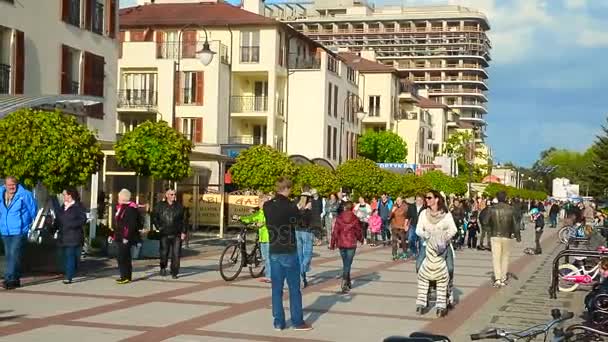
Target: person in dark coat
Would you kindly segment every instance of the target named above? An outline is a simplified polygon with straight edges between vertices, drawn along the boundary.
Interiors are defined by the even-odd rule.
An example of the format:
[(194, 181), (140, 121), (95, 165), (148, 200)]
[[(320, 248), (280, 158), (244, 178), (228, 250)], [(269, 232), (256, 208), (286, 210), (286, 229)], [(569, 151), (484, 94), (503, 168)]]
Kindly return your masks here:
[(165, 196), (164, 200), (156, 204), (152, 216), (152, 224), (159, 230), (160, 234), (159, 255), (160, 253), (160, 272), (161, 276), (167, 276), (167, 268), (169, 256), (171, 254), (171, 274), (173, 279), (177, 279), (179, 271), (182, 243), (187, 238), (187, 227), (185, 223), (185, 215), (184, 208), (180, 203), (176, 201), (176, 191), (170, 188), (165, 191)]
[(63, 191), (63, 199), (64, 203), (56, 213), (57, 237), (57, 241), (63, 252), (65, 269), (64, 284), (71, 284), (76, 271), (77, 265), (79, 261), (84, 240), (84, 234), (83, 227), (86, 223), (87, 219), (86, 213), (80, 202), (78, 192), (73, 188), (69, 188)]
[(120, 274), (120, 278), (115, 281), (119, 284), (127, 284), (131, 282), (132, 278), (132, 264), (131, 247), (140, 241), (139, 231), (142, 226), (142, 221), (137, 208), (137, 204), (131, 202), (131, 192), (126, 189), (122, 189), (118, 195), (118, 204), (116, 209), (114, 235), (113, 240), (116, 242), (118, 249), (117, 261)]

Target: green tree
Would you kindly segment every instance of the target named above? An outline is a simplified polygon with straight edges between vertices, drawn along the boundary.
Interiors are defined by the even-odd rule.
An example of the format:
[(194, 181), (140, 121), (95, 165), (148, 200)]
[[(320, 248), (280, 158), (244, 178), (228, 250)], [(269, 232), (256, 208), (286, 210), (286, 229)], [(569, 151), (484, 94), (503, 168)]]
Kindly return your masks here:
[(317, 190), (321, 196), (327, 196), (331, 193), (334, 193), (340, 190), (340, 187), (337, 176), (334, 171), (325, 167), (315, 164), (304, 164), (296, 167), (296, 172), (294, 182), (294, 192), (297, 196), (300, 190), (305, 186), (317, 189)]
[(427, 172), (422, 176), (427, 182), (433, 190), (443, 191), (447, 195), (453, 194), (460, 195), (465, 194), (468, 189), (467, 183), (466, 183), (460, 178), (451, 177), (438, 170)]
[(355, 196), (363, 196), (367, 198), (378, 195), (385, 190), (381, 189), (383, 178), (386, 174), (378, 167), (374, 161), (362, 157), (354, 159), (351, 159), (340, 165), (337, 170), (338, 179), (342, 187), (348, 188), (352, 190)]
[(258, 145), (249, 148), (241, 152), (237, 158), (236, 162), (230, 169), (233, 181), (241, 188), (269, 192), (274, 191), (275, 183), (280, 176), (290, 177), (293, 180), (295, 174), (296, 168), (292, 161), (283, 153), (267, 145)]
[(153, 122), (147, 121), (138, 126), (132, 131), (127, 133), (115, 144), (116, 158), (119, 165), (125, 168), (133, 170), (139, 175), (152, 177), (156, 179), (175, 181), (191, 176), (192, 170), (190, 166), (189, 155), (192, 149), (192, 143), (181, 134), (169, 126), (166, 121)]
[(103, 160), (103, 153), (94, 133), (85, 126), (78, 123), (73, 115), (65, 115), (58, 111), (54, 112), (28, 109), (24, 109), (12, 113), (0, 121), (0, 176), (17, 176), (25, 186), (31, 188), (40, 182), (52, 191), (58, 193), (68, 186), (79, 186), (85, 184), (91, 175), (98, 171)]
[(405, 162), (407, 155), (407, 145), (401, 137), (395, 133), (388, 131), (376, 132), (372, 131), (368, 131), (359, 139), (357, 149), (359, 155), (378, 163), (394, 163)]
[(432, 187), (424, 177), (419, 176), (412, 174), (405, 174), (401, 176), (401, 183), (403, 187), (402, 196), (409, 197), (415, 196), (420, 194), (424, 194), (433, 189)]
[[(589, 180), (593, 183), (593, 194), (598, 195), (606, 198), (608, 194), (608, 125), (603, 125), (602, 128), (602, 133), (597, 136), (589, 154), (591, 161), (589, 176)], [(608, 118), (606, 123), (608, 124)]]
[[(456, 159), (458, 166), (459, 174), (468, 176), (470, 166), (469, 161), (471, 158), (470, 148), (473, 137), (472, 133), (465, 131), (460, 131), (451, 135), (447, 140), (444, 149), (444, 153)], [(490, 163), (483, 165), (473, 164), (473, 171), (474, 181), (478, 181), (490, 172)], [(474, 151), (474, 158), (488, 158), (485, 154), (480, 151)]]

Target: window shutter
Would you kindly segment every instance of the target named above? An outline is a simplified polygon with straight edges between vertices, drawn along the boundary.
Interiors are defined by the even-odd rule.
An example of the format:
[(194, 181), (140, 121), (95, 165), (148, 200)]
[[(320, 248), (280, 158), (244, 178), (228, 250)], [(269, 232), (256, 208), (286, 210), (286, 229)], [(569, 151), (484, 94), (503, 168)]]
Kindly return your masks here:
[(165, 33), (162, 31), (157, 31), (155, 32), (156, 40), (156, 50), (157, 58), (162, 58), (163, 46), (165, 38)]
[(24, 94), (24, 79), (25, 71), (24, 73), (25, 61), (24, 38), (24, 34), (22, 31), (16, 30), (16, 42), (15, 47), (16, 51), (15, 58), (15, 79), (14, 94)]
[(85, 20), (84, 21), (85, 25), (84, 29), (91, 30), (92, 28), (93, 15), (94, 7), (94, 1), (97, 1), (95, 0), (84, 0), (84, 16)]
[(200, 71), (201, 72), (196, 72), (196, 104), (199, 105), (203, 105), (204, 103), (204, 72)]
[(182, 118), (176, 117), (175, 120), (174, 125), (174, 129), (179, 132), (182, 133)]
[(70, 2), (69, 0), (62, 0), (62, 8), (61, 6), (62, 14), (62, 21), (67, 22), (69, 22), (69, 14), (70, 10), (69, 6)]
[(154, 30), (151, 28), (147, 28), (144, 32), (144, 36), (143, 40), (147, 42), (152, 42), (154, 39)]
[(194, 122), (195, 127), (194, 134), (194, 142), (197, 143), (202, 143), (203, 137), (203, 118), (197, 118), (193, 120)]
[(181, 76), (179, 72), (175, 71), (175, 76), (174, 95), (175, 99), (174, 100), (177, 105), (181, 104), (182, 100), (182, 96), (181, 95), (182, 91), (181, 82)]
[(196, 43), (197, 31), (184, 31), (183, 33), (182, 56), (184, 58), (194, 58), (196, 54)]
[(104, 77), (105, 79), (104, 71), (105, 63), (103, 57), (95, 55), (91, 53), (85, 52), (84, 80), (84, 94), (92, 96), (96, 96), (103, 97), (104, 89)]
[(119, 41), (119, 58), (122, 58), (123, 50), (123, 44), (125, 40), (126, 33), (125, 31), (121, 31), (120, 30), (118, 39)]
[(116, 0), (107, 0), (106, 5), (108, 16), (107, 21), (108, 25), (106, 25), (107, 31), (107, 35), (111, 38), (115, 38), (116, 36), (116, 9), (117, 7)]
[(99, 119), (103, 119), (104, 117), (104, 113), (103, 108), (104, 104), (102, 103), (98, 103), (91, 105), (87, 106), (86, 112), (88, 117)]
[(70, 91), (70, 67), (70, 54), (69, 49), (66, 45), (62, 45), (61, 48), (61, 94), (68, 94)]

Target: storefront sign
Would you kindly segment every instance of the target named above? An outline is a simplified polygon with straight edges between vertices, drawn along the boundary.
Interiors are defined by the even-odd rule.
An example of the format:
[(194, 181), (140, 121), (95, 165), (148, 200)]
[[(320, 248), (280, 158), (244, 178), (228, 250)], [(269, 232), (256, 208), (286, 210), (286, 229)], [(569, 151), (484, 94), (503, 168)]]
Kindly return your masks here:
[[(221, 194), (204, 194), (199, 196), (198, 208), (197, 209), (191, 194), (183, 194), (183, 203), (184, 207), (189, 209), (189, 223), (198, 225), (219, 226), (220, 219), (221, 199)], [(237, 215), (241, 216), (250, 214), (251, 209), (259, 206), (259, 196), (233, 195), (226, 195), (226, 201), (228, 222), (230, 223), (232, 215)]]

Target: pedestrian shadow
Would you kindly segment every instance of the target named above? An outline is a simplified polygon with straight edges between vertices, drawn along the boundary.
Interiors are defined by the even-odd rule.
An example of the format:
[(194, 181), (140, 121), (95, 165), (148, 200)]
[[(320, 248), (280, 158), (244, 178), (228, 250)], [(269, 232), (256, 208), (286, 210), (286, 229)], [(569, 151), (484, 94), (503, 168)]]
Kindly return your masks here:
[(21, 318), (27, 316), (24, 314), (13, 315), (7, 316), (2, 316), (7, 313), (13, 312), (13, 310), (3, 310), (1, 311), (0, 312), (0, 322), (9, 321), (10, 321)]
[(309, 313), (305, 320), (309, 324), (313, 325), (317, 321), (325, 314), (329, 312), (333, 306), (339, 303), (347, 303), (352, 301), (353, 295), (351, 294), (345, 294), (338, 293), (332, 294), (322, 295), (318, 296), (314, 302), (304, 308), (304, 311), (308, 311)]

